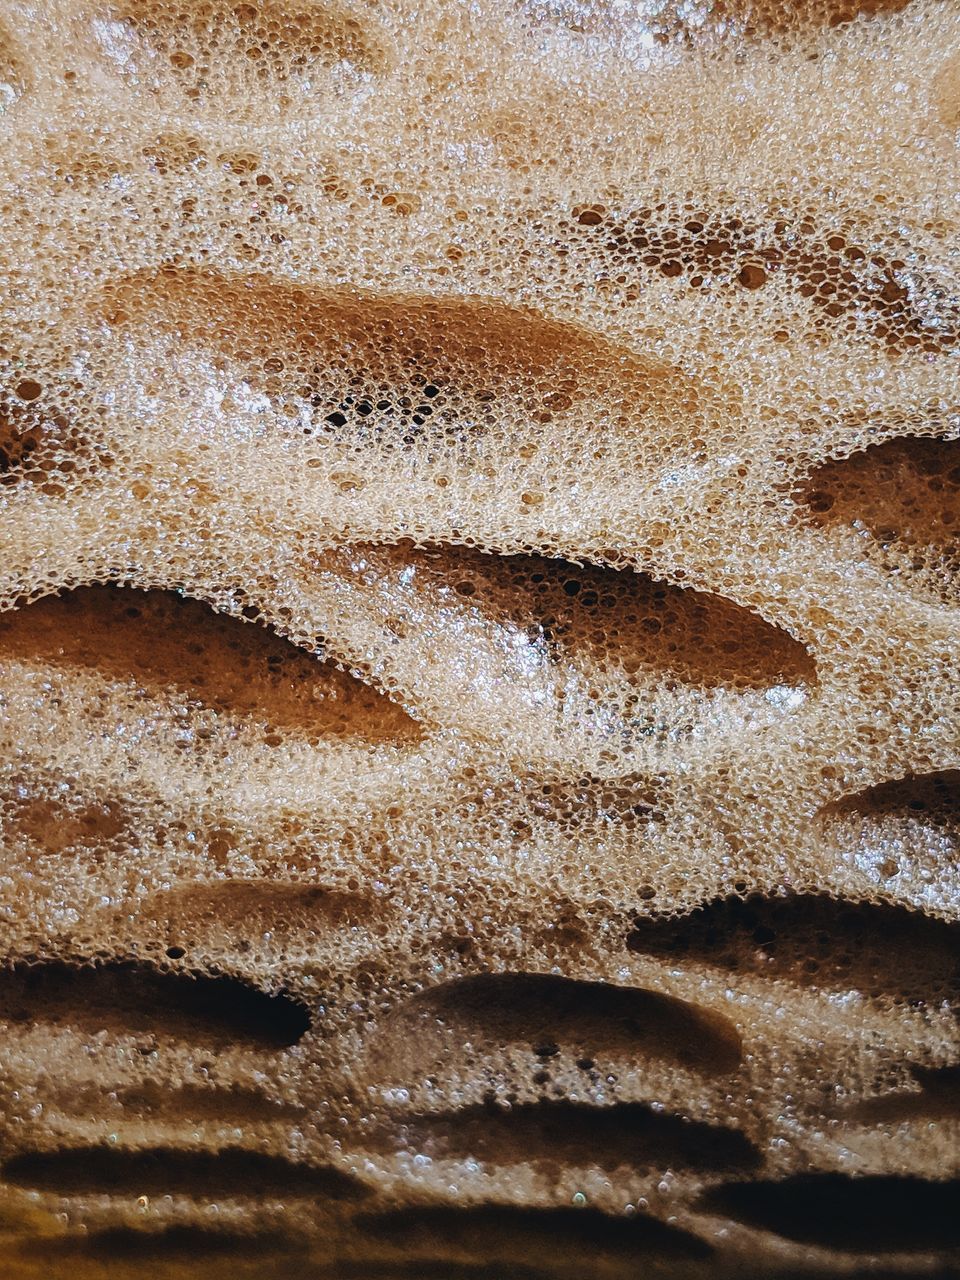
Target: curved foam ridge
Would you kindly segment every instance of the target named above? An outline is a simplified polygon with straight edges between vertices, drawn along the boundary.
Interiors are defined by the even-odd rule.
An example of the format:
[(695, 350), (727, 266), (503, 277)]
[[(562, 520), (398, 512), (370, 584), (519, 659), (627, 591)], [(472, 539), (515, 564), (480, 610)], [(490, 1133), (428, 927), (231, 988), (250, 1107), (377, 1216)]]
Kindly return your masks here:
[(0, 30), (0, 1273), (14, 1280), (262, 1280), (579, 1280), (663, 1277), (949, 1275), (959, 1267), (960, 1035), (957, 948), (960, 925), (960, 7), (943, 0), (3, 0)]

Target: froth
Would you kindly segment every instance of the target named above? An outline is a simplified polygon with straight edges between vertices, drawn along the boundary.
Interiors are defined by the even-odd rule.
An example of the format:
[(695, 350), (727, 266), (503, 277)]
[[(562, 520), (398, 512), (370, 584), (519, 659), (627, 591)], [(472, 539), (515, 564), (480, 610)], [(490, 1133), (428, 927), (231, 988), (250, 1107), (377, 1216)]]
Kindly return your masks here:
[(957, 1240), (958, 608), (960, 445), (957, 129), (960, 124), (960, 22), (955, 5), (927, 0), (831, 0), (827, 3), (303, 3), (298, 0), (7, 0), (0, 14), (0, 680), (2, 752), (0, 1226), (6, 1274), (156, 1275), (479, 1276), (734, 1275), (748, 1267), (828, 1273), (951, 1266)]

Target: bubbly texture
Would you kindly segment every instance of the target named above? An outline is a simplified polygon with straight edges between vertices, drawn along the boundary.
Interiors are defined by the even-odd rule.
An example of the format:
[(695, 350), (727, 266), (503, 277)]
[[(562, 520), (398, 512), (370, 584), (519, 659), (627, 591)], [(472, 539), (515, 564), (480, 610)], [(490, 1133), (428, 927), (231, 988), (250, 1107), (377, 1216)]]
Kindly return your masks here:
[(947, 0), (0, 0), (0, 1271), (12, 1279), (617, 1280), (644, 1277), (946, 1275), (960, 1269), (960, 164), (960, 6)]

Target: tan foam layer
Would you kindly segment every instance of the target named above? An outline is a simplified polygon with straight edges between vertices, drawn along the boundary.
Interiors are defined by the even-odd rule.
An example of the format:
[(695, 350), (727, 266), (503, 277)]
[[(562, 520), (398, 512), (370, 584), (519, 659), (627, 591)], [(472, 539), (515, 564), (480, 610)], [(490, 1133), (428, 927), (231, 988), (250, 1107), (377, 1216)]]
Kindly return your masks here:
[(0, 0), (0, 1255), (5, 1276), (448, 1280), (741, 1275), (946, 1275), (960, 1264), (958, 585), (960, 12), (951, 0), (365, 2), (278, 0)]

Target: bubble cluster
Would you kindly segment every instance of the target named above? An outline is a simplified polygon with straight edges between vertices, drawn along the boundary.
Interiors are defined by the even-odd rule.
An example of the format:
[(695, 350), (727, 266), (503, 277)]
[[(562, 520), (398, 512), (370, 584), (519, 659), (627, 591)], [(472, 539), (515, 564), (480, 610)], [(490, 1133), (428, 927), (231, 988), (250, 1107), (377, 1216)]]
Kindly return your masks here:
[(374, 15), (352, 11), (349, 6), (315, 0), (298, 5), (279, 0), (186, 0), (181, 4), (160, 7), (151, 0), (128, 0), (103, 11), (93, 22), (104, 54), (141, 90), (172, 110), (209, 109), (228, 115), (257, 118), (262, 111), (283, 114), (292, 107), (313, 103), (385, 68), (390, 56)]

